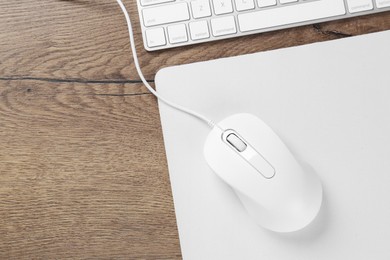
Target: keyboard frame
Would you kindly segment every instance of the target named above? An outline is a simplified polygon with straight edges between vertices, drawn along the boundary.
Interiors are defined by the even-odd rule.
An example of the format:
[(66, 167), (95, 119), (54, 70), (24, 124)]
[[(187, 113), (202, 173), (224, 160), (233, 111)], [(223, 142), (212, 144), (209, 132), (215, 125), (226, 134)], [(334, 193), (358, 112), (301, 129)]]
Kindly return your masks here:
[[(239, 29), (237, 15), (243, 13), (276, 8), (280, 8), (280, 4), (271, 7), (261, 8), (257, 7), (257, 0), (255, 0), (255, 9), (244, 11), (237, 11), (235, 7), (234, 0), (232, 0), (233, 4), (233, 12), (231, 13), (220, 15), (215, 15), (212, 0), (209, 0), (212, 14), (210, 17), (195, 19), (191, 18), (190, 20), (149, 27), (144, 26), (142, 14), (142, 10), (148, 8), (152, 8), (156, 6), (168, 5), (179, 2), (187, 2), (191, 16), (192, 16), (190, 2), (195, 0), (181, 0), (167, 3), (151, 5), (145, 7), (141, 5), (140, 0), (137, 0), (138, 13), (141, 27), (144, 48), (148, 51), (154, 51), (167, 49), (209, 42), (216, 41), (250, 35), (296, 27), (315, 24), (324, 22), (344, 19), (383, 12), (390, 11), (390, 7), (381, 8), (377, 8), (375, 0), (372, 0), (373, 2), (374, 9), (372, 10), (355, 13), (349, 13), (346, 0), (344, 2), (346, 14), (342, 15), (296, 23), (285, 25), (272, 27), (264, 29), (242, 32)], [(210, 19), (213, 18), (228, 16), (232, 16), (232, 14), (235, 18), (237, 33), (221, 36), (213, 36), (211, 30)], [(188, 23), (192, 21), (200, 21), (202, 20), (207, 20), (210, 34), (209, 38), (198, 40), (191, 40), (189, 32)], [(186, 24), (188, 41), (183, 43), (171, 44), (168, 39), (166, 26), (178, 24)], [(148, 45), (147, 47), (145, 30), (153, 28), (164, 27), (167, 45), (150, 48)], [(283, 6), (300, 4), (306, 1), (303, 0), (299, 0), (298, 2), (285, 4)]]

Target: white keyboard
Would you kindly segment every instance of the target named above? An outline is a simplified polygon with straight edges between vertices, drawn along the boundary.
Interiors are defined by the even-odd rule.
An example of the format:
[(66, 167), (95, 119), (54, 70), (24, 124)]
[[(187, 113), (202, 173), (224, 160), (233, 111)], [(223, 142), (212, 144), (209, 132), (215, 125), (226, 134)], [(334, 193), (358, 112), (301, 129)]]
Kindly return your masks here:
[(186, 45), (223, 39), (258, 33), (326, 21), (340, 19), (390, 10), (390, 0), (137, 0), (141, 26), (145, 48), (149, 51), (176, 47)]

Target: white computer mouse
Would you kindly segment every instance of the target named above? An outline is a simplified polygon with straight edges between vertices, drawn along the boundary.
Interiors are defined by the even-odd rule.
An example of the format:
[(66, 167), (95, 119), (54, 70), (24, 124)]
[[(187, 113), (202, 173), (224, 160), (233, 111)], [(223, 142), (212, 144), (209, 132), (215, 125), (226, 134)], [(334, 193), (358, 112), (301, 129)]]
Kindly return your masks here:
[(291, 232), (299, 230), (307, 226), (317, 215), (320, 209), (322, 201), (322, 185), (316, 173), (304, 171), (300, 165), (286, 146), (270, 127), (257, 117), (250, 114), (235, 114), (219, 122), (209, 134), (204, 147), (205, 158), (212, 170), (233, 189), (248, 212), (259, 225), (267, 229), (278, 232)]

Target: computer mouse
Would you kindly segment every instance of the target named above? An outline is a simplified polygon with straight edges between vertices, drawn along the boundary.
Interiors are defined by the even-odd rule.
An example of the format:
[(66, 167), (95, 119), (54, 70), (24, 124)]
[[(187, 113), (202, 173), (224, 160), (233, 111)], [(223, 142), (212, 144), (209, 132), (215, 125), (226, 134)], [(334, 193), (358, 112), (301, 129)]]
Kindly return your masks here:
[(205, 159), (213, 171), (232, 188), (251, 217), (262, 227), (277, 232), (291, 232), (300, 230), (309, 225), (317, 215), (321, 207), (322, 201), (322, 185), (320, 179), (315, 173), (305, 171), (287, 147), (273, 130), (259, 118), (253, 115), (244, 113), (230, 116), (218, 123), (209, 134), (206, 140), (204, 148)]

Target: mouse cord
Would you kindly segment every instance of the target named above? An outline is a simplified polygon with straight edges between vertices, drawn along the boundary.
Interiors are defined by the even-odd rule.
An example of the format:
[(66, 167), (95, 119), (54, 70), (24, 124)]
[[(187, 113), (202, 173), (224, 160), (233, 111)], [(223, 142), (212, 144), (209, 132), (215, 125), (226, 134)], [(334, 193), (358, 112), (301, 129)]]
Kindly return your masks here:
[(216, 123), (204, 116), (196, 112), (174, 103), (168, 100), (163, 97), (156, 91), (152, 87), (146, 80), (144, 76), (140, 67), (136, 50), (134, 40), (132, 25), (129, 15), (124, 5), (121, 0), (116, 0), (125, 16), (127, 24), (130, 42), (131, 49), (133, 54), (134, 64), (139, 76), (147, 89), (157, 98), (164, 103), (173, 108), (188, 114), (199, 119), (205, 123), (212, 128), (217, 127)]

